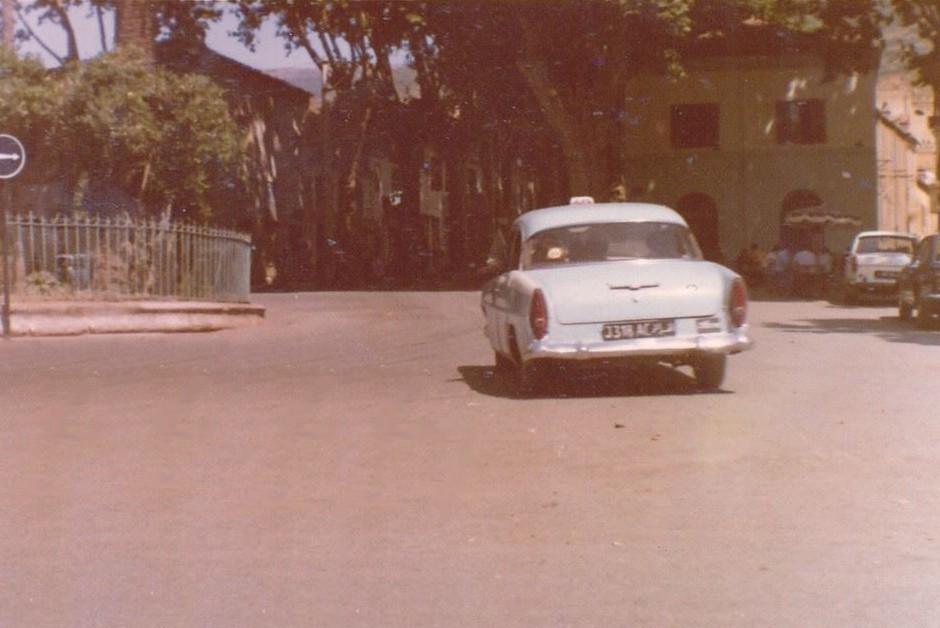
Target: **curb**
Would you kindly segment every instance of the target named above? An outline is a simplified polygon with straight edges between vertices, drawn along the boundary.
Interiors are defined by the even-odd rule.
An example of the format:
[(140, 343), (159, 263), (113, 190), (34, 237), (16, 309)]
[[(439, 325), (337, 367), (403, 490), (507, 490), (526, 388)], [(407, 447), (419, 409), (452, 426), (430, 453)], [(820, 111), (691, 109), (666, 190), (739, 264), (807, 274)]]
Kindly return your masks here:
[(114, 333), (144, 333), (207, 332), (258, 324), (265, 317), (265, 307), (247, 303), (167, 302), (157, 301), (109, 302), (78, 301), (53, 302), (12, 302), (10, 308), (10, 336), (53, 336)]

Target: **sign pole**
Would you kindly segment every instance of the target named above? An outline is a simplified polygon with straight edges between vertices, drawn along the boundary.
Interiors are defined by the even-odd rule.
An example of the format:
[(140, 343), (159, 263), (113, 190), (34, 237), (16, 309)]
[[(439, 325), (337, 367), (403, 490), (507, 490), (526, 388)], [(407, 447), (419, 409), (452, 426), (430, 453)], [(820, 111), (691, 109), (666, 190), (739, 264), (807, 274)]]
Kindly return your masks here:
[(8, 184), (5, 180), (0, 182), (0, 187), (2, 187), (2, 201), (3, 205), (2, 224), (0, 228), (2, 232), (3, 264), (3, 303), (2, 318), (3, 338), (9, 338), (11, 332), (10, 317), (10, 265), (11, 259), (9, 243), (8, 224), (10, 197)]
[(13, 257), (10, 252), (8, 226), (9, 209), (12, 202), (11, 195), (11, 187), (6, 180), (17, 176), (22, 170), (25, 165), (26, 157), (25, 150), (22, 144), (16, 137), (6, 134), (0, 134), (0, 203), (2, 203), (2, 225), (0, 225), (3, 253), (3, 306), (1, 316), (3, 338), (7, 338), (11, 335), (10, 314), (10, 294), (11, 290), (10, 281), (10, 264)]

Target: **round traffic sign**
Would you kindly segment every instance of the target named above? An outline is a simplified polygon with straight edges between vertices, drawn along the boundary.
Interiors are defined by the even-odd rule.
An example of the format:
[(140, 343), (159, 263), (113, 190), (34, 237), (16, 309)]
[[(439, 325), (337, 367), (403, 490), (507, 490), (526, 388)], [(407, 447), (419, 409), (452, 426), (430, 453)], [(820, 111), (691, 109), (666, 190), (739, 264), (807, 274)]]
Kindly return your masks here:
[(12, 178), (21, 172), (25, 164), (26, 159), (25, 150), (18, 139), (10, 135), (4, 134), (0, 134), (0, 179), (7, 179)]

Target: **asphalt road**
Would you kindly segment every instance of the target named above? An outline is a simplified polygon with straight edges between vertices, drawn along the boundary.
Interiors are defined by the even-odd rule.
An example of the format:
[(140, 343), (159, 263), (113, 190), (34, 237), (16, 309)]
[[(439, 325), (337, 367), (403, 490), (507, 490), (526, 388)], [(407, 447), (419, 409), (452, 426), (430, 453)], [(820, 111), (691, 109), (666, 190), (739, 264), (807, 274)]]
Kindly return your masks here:
[(615, 377), (585, 376), (537, 398), (517, 399), (494, 380), (475, 293), (399, 293), (257, 294), (268, 318), (259, 326), (211, 333), (20, 338), (0, 342), (0, 626), (316, 626), (339, 627), (511, 626), (906, 627), (940, 625), (940, 334), (900, 322), (891, 307), (838, 307), (824, 302), (755, 302), (751, 310), (755, 350), (732, 358), (722, 392), (700, 393), (688, 373), (657, 368)]

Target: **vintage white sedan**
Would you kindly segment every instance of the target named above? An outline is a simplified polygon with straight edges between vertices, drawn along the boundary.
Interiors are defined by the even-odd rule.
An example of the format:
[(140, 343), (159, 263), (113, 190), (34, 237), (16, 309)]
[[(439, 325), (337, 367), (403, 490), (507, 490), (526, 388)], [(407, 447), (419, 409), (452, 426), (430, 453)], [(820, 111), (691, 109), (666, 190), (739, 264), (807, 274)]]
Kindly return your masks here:
[(845, 287), (844, 300), (850, 303), (855, 301), (861, 294), (874, 295), (891, 295), (897, 292), (897, 281), (902, 269), (910, 263), (917, 240), (913, 234), (888, 231), (864, 231), (856, 235), (846, 256), (844, 267), (844, 279)]
[(485, 332), (495, 352), (496, 373), (524, 391), (540, 386), (558, 366), (607, 365), (645, 361), (691, 367), (698, 384), (705, 389), (719, 389), (725, 377), (727, 356), (752, 347), (747, 317), (748, 297), (744, 280), (730, 269), (705, 260), (683, 217), (665, 206), (642, 203), (595, 203), (572, 199), (573, 204), (531, 211), (516, 219), (509, 234), (507, 255), (500, 262), (499, 274), (483, 286), (481, 303), (485, 319)]

